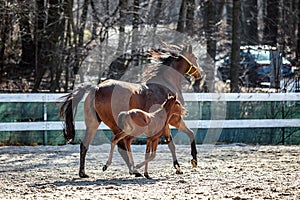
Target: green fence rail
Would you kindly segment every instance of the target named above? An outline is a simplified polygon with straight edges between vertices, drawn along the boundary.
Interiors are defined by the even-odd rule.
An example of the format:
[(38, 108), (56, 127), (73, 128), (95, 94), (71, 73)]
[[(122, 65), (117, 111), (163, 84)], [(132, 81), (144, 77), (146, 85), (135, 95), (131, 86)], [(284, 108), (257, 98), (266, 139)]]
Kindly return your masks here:
[[(198, 143), (239, 142), (254, 143), (277, 144), (281, 143), (286, 144), (300, 144), (300, 93), (194, 93), (184, 93), (185, 106), (189, 111), (189, 115), (186, 119), (187, 125), (195, 131), (196, 135), (196, 139)], [(27, 144), (33, 145), (45, 144), (52, 145), (65, 144), (62, 133), (63, 125), (58, 116), (59, 105), (61, 101), (60, 97), (66, 95), (61, 93), (55, 94), (38, 93), (36, 94), (0, 94), (0, 144), (6, 145), (15, 144)], [(83, 100), (79, 105), (77, 113), (75, 126), (77, 131), (76, 140), (79, 141), (83, 136), (85, 128), (83, 110)], [(109, 142), (112, 135), (108, 128), (105, 124), (101, 124), (98, 131), (103, 133), (98, 135), (95, 139), (95, 143)], [(171, 127), (173, 135), (177, 142), (186, 142), (187, 138), (181, 133)]]

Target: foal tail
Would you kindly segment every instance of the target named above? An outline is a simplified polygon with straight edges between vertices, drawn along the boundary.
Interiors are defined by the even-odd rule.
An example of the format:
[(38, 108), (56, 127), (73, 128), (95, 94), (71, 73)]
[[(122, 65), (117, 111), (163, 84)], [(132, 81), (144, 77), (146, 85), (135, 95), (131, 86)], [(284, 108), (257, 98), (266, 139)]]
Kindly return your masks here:
[(64, 130), (63, 128), (64, 133), (64, 137), (68, 144), (74, 140), (75, 136), (74, 116), (76, 115), (77, 107), (79, 103), (83, 97), (86, 91), (90, 90), (91, 86), (89, 85), (87, 86), (81, 87), (74, 91), (60, 98), (64, 99), (60, 108), (59, 113), (60, 117), (64, 122)]

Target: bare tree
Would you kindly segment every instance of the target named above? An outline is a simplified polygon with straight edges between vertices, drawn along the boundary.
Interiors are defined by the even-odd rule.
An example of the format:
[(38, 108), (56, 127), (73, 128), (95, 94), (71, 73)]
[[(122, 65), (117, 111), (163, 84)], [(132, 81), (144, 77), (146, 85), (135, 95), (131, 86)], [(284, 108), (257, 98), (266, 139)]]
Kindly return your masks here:
[(182, 0), (180, 10), (177, 24), (177, 28), (176, 30), (180, 32), (184, 32), (185, 27), (185, 23), (186, 7), (186, 1), (188, 0)]
[(266, 14), (264, 30), (264, 39), (263, 39), (265, 44), (270, 44), (268, 45), (276, 46), (277, 44), (278, 33), (279, 15), (279, 1), (277, 0), (267, 0), (265, 6), (266, 4)]
[(298, 21), (297, 27), (298, 25), (297, 37), (296, 35), (297, 40), (296, 47), (296, 60), (298, 64), (299, 67), (300, 61), (300, 30), (299, 32), (300, 26), (300, 3), (298, 0), (297, 13), (296, 11), (297, 15)]
[(194, 33), (194, 20), (195, 4), (195, 0), (187, 0), (187, 4), (186, 21), (186, 26), (187, 32), (189, 35), (193, 35)]
[(24, 0), (19, 0), (20, 4), (19, 21), (20, 32), (21, 36), (22, 51), (20, 66), (24, 72), (25, 73), (24, 75), (29, 73), (30, 74), (34, 68), (34, 56), (35, 58), (34, 51), (34, 42), (32, 36), (32, 31), (30, 25), (30, 11), (33, 7), (27, 4), (26, 4)]
[(0, 20), (1, 29), (0, 30), (1, 31), (0, 38), (0, 80), (2, 83), (2, 77), (4, 72), (5, 58), (5, 52), (6, 44), (11, 26), (11, 17), (12, 17), (10, 13), (9, 4), (11, 2), (7, 1), (1, 0), (0, 7), (0, 16), (2, 20)]
[(119, 35), (118, 52), (121, 54), (123, 54), (124, 50), (125, 32), (126, 19), (127, 5), (127, 0), (119, 0)]
[(243, 1), (243, 3), (241, 7), (242, 11), (240, 15), (241, 15), (241, 32), (242, 30), (241, 37), (241, 42), (242, 42), (247, 45), (254, 45), (258, 43), (258, 24), (257, 20), (258, 12), (257, 4), (257, 0), (246, 0), (248, 1)]
[(216, 36), (215, 38), (216, 32), (216, 6), (215, 1), (207, 1), (205, 4), (206, 8), (205, 13), (205, 32), (207, 43), (207, 52), (213, 60), (215, 60), (216, 54)]
[(240, 30), (239, 20), (239, 16), (240, 4), (239, 0), (233, 0), (233, 10), (232, 17), (233, 15), (232, 30), (232, 43), (231, 62), (230, 72), (231, 88), (231, 92), (239, 92), (238, 81), (239, 77), (240, 59), (240, 34), (239, 30)]
[(133, 11), (132, 28), (132, 39), (131, 46), (132, 46), (131, 50), (133, 65), (138, 65), (139, 59), (137, 45), (138, 47), (138, 40), (139, 34), (138, 36), (139, 20), (139, 14), (140, 4), (139, 0), (134, 0), (133, 5)]

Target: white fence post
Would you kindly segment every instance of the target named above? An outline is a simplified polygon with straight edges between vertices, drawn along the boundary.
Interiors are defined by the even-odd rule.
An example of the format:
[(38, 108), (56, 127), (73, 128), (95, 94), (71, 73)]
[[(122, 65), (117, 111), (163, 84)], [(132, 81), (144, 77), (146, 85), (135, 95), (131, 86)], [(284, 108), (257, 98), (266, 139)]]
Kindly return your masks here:
[[(43, 104), (44, 110), (43, 108), (44, 112), (44, 122), (47, 123), (47, 104), (45, 101)], [(48, 137), (47, 126), (46, 129), (44, 131), (44, 145), (47, 145), (48, 143)]]

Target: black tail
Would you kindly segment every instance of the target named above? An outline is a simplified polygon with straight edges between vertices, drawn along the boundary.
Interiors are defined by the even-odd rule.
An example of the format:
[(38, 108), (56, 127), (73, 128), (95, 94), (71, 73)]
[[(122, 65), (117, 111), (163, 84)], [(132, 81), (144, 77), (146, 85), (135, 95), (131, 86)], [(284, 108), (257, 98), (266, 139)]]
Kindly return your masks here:
[(64, 99), (62, 104), (60, 108), (60, 112), (59, 113), (61, 118), (64, 122), (64, 137), (68, 143), (72, 142), (74, 140), (75, 136), (74, 116), (75, 116), (77, 109), (77, 107), (79, 103), (83, 97), (86, 91), (90, 89), (92, 87), (90, 86), (84, 86), (86, 87), (82, 87), (67, 95), (62, 97), (60, 97)]

